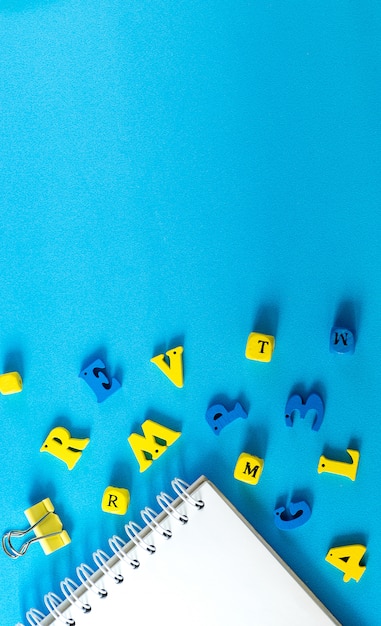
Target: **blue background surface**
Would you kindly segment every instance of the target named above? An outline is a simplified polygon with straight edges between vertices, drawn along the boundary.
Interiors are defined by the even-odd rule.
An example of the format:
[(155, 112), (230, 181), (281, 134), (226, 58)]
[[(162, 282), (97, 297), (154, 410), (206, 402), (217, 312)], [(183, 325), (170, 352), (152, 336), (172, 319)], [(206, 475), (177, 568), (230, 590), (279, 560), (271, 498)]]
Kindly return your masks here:
[[(139, 520), (139, 511), (178, 474), (190, 482), (203, 473), (213, 480), (345, 626), (376, 626), (381, 623), (380, 443), (380, 265), (381, 129), (380, 125), (381, 9), (378, 1), (319, 1), (210, 0), (141, 2), (77, 0), (13, 1), (1, 2), (0, 17), (0, 261), (1, 287), (0, 370), (20, 370), (25, 384), (21, 394), (0, 397), (2, 444), (0, 448), (1, 486), (0, 531), (26, 526), (23, 510), (49, 495), (72, 538), (71, 545), (47, 557), (37, 545), (15, 563), (0, 552), (0, 613), (2, 626), (13, 626), (32, 605), (43, 610), (42, 596), (75, 570), (128, 521)], [(142, 475), (127, 440), (147, 417), (183, 432), (181, 438)], [(92, 441), (71, 473), (56, 457), (38, 452), (49, 431), (59, 424)], [(293, 428), (286, 428), (283, 413), (287, 398), (292, 391), (321, 392), (327, 409), (320, 432), (312, 432), (310, 419), (296, 420)], [(323, 560), (330, 546), (365, 542), (367, 569), (360, 582), (343, 583), (341, 572)], [(123, 388), (101, 405), (78, 374), (91, 357), (104, 357), (110, 372), (121, 380)], [(272, 511), (278, 503), (304, 495), (314, 509), (310, 522), (289, 534), (275, 528)], [(205, 422), (206, 407), (220, 400), (240, 400), (249, 412), (248, 420), (237, 420), (216, 437)], [(183, 343), (185, 388), (175, 388), (149, 360), (153, 355)], [(356, 481), (327, 474), (316, 474), (321, 453), (344, 460), (346, 447), (358, 447), (361, 457)], [(273, 361), (267, 365), (244, 359), (246, 339), (253, 329), (277, 336)], [(242, 450), (265, 458), (264, 472), (256, 488), (236, 481), (231, 474)], [(352, 357), (329, 353), (329, 331), (337, 318), (355, 327), (357, 349)], [(101, 512), (102, 493), (109, 483), (129, 488), (132, 501), (125, 519)]]

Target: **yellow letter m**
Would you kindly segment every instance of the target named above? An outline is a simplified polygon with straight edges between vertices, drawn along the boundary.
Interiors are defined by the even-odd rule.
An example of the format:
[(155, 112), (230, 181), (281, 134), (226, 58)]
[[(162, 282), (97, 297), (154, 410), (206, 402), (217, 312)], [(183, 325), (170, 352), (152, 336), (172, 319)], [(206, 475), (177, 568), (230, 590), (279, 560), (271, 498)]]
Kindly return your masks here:
[(146, 420), (141, 426), (144, 436), (134, 433), (129, 436), (128, 440), (140, 466), (140, 472), (144, 471), (151, 465), (153, 461), (160, 457), (167, 449), (171, 445), (180, 437), (181, 433), (174, 431), (151, 420)]

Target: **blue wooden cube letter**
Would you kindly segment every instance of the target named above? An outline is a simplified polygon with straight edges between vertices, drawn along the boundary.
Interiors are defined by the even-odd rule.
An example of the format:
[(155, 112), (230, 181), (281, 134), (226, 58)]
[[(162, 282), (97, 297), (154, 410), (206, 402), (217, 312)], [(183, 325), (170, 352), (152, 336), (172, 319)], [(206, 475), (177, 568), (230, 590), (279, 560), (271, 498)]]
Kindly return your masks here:
[(353, 354), (355, 347), (355, 340), (353, 332), (346, 328), (342, 327), (335, 327), (331, 329), (330, 340), (330, 351), (335, 353), (344, 354)]

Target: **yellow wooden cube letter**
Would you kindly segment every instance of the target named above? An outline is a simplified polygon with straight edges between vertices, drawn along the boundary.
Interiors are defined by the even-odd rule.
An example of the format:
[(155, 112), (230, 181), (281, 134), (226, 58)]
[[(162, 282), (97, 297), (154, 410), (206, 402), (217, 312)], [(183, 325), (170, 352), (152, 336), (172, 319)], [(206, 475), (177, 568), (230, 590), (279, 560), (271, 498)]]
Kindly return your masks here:
[(245, 355), (247, 359), (259, 361), (264, 362), (270, 362), (271, 360), (275, 345), (275, 338), (274, 336), (262, 334), (263, 333), (252, 332), (249, 336), (247, 341)]
[(257, 484), (259, 480), (262, 473), (264, 464), (264, 460), (258, 457), (251, 455), (247, 453), (242, 453), (239, 457), (234, 470), (234, 477), (238, 480), (253, 485)]
[(20, 392), (22, 391), (22, 378), (18, 372), (8, 372), (10, 373), (0, 374), (0, 393), (4, 395), (8, 395)]
[(124, 488), (120, 488), (111, 486), (108, 486), (105, 490), (103, 495), (102, 502), (102, 511), (110, 513), (120, 515), (124, 515), (127, 511), (130, 501), (130, 494), (128, 490)]

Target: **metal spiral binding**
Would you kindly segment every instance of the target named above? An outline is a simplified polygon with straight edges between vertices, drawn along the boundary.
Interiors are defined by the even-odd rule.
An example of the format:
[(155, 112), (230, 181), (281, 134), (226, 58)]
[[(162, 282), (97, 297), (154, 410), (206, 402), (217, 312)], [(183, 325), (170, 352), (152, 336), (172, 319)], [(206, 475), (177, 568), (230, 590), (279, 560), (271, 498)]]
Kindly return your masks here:
[[(97, 585), (91, 578), (95, 574), (94, 570), (83, 562), (76, 570), (77, 579), (89, 590), (102, 599), (108, 596), (107, 590)], [(121, 562), (125, 562), (135, 569), (140, 566), (139, 559), (131, 558), (124, 549), (129, 543), (125, 541), (117, 535), (113, 535), (108, 541), (109, 546), (114, 556)], [(79, 586), (70, 578), (65, 578), (60, 584), (61, 590), (66, 599), (72, 606), (76, 606), (86, 613), (91, 612), (91, 604), (82, 602), (75, 593)], [(151, 555), (156, 552), (156, 547), (152, 544), (146, 542), (141, 536), (143, 529), (133, 521), (125, 525), (124, 530), (129, 540), (137, 547), (144, 550)], [(98, 549), (92, 556), (97, 568), (117, 584), (123, 583), (124, 579), (122, 575), (114, 572), (112, 566), (109, 565), (110, 557), (105, 551)], [(174, 499), (164, 492), (162, 492), (156, 496), (157, 503), (164, 512), (182, 524), (186, 524), (189, 518), (185, 513), (181, 513), (173, 504)], [(67, 618), (60, 612), (59, 607), (63, 601), (57, 594), (50, 592), (44, 596), (45, 605), (52, 616), (67, 626), (75, 626), (74, 618)], [(168, 528), (164, 528), (157, 520), (158, 515), (151, 507), (147, 507), (140, 512), (142, 519), (146, 526), (166, 539), (171, 539), (172, 531)], [(187, 493), (188, 484), (180, 478), (175, 478), (171, 483), (173, 491), (184, 503), (189, 504), (199, 510), (203, 508), (205, 503), (201, 500), (197, 500)], [(46, 616), (40, 611), (36, 609), (31, 609), (25, 614), (30, 626), (38, 626)]]

